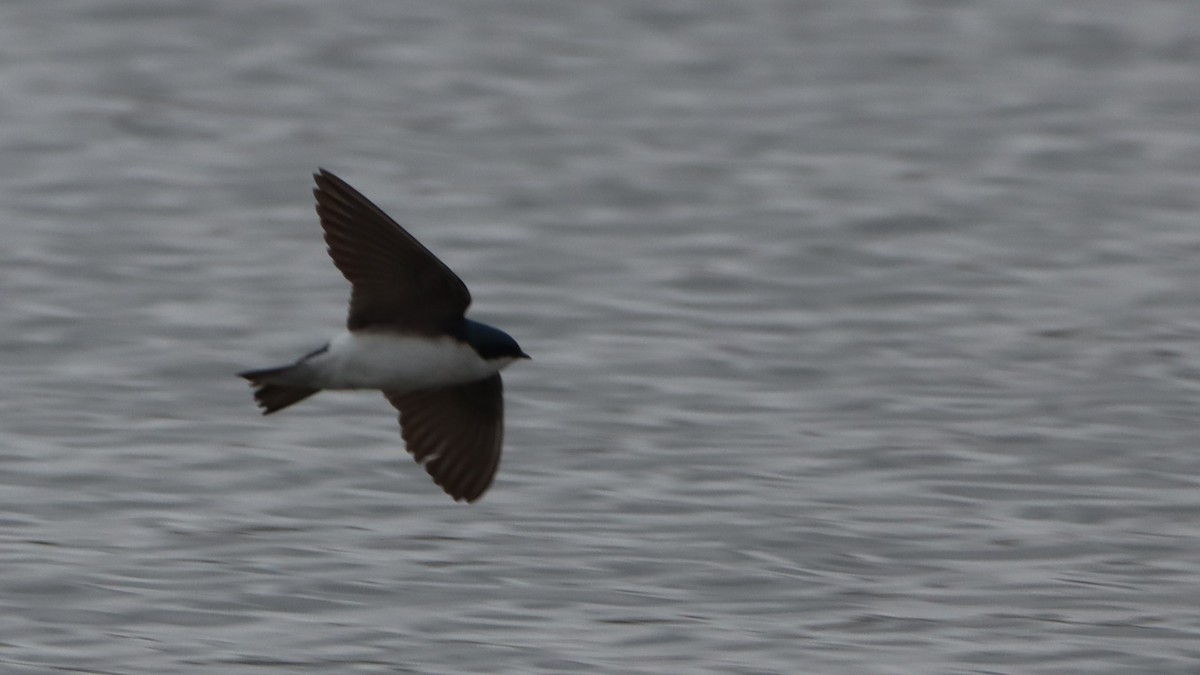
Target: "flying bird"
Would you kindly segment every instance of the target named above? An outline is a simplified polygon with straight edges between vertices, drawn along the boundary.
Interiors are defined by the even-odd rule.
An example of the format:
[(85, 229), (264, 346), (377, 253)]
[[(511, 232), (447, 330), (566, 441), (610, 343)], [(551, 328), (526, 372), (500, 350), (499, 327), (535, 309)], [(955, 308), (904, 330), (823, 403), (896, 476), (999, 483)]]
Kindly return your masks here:
[(500, 371), (515, 361), (530, 358), (512, 337), (496, 328), (464, 317), (472, 297), (461, 279), (393, 219), (346, 182), (322, 168), (314, 175), (316, 208), (332, 261), (352, 286), (346, 329), (320, 348), (287, 365), (238, 373), (254, 387), (254, 397), (264, 415), (274, 413), (324, 390), (379, 390), (399, 412), (400, 431), (407, 449), (441, 488), (457, 501), (475, 502), (490, 486), (498, 468), (503, 438), (503, 395)]

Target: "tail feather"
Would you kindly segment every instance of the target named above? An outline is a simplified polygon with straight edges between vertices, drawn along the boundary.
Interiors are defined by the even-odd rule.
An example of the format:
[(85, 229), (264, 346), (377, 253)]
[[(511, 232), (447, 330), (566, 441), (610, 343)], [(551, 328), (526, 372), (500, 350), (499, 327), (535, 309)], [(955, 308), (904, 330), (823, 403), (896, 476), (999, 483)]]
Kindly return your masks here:
[(270, 414), (287, 407), (318, 393), (319, 389), (273, 384), (267, 382), (271, 377), (281, 375), (292, 366), (283, 367), (247, 371), (237, 374), (248, 380), (255, 389), (254, 396), (257, 404), (262, 410), (264, 415)]

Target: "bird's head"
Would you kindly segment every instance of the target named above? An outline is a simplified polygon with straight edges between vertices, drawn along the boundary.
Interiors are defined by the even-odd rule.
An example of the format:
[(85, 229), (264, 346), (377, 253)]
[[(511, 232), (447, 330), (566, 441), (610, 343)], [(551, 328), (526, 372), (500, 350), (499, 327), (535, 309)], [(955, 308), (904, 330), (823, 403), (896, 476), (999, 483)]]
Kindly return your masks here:
[(463, 338), (484, 360), (494, 364), (500, 369), (517, 360), (532, 358), (521, 349), (516, 340), (506, 333), (494, 327), (467, 319), (464, 320)]

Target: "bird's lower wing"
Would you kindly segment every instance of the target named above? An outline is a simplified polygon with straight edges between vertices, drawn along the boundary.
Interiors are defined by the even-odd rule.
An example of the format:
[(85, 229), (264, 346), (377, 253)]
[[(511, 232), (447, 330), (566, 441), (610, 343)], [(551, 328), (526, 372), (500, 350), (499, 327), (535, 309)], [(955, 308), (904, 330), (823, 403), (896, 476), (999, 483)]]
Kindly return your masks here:
[(456, 500), (474, 501), (481, 497), (491, 484), (499, 465), (503, 435), (503, 402), (501, 377), (497, 374), (480, 381), (446, 388), (403, 394), (384, 391), (385, 398), (398, 409), (402, 435), (408, 451), (444, 491)]

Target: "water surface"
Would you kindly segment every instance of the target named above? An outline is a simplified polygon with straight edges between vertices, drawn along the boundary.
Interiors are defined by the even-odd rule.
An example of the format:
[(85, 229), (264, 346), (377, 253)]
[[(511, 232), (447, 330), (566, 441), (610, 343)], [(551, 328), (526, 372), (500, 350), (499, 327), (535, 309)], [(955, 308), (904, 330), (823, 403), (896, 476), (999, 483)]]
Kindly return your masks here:
[[(1194, 673), (1200, 660), (1198, 256), (1200, 44), (1190, 3), (1096, 1), (604, 2), (165, 2), (81, 1), (0, 5), (0, 354), (0, 670), (6, 673), (1067, 673)], [(235, 370), (283, 361), (324, 342), (343, 322), (347, 287), (325, 255), (308, 191), (317, 165), (337, 172), (388, 209), (463, 277), (476, 297), (472, 316), (506, 328), (536, 359), (507, 371), (508, 447), (497, 483), (479, 505), (453, 505), (403, 453), (391, 408), (377, 394), (325, 394), (277, 416), (260, 418)]]

